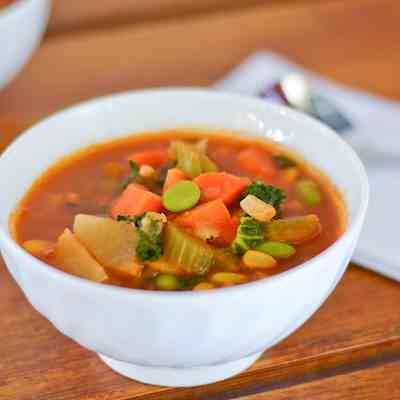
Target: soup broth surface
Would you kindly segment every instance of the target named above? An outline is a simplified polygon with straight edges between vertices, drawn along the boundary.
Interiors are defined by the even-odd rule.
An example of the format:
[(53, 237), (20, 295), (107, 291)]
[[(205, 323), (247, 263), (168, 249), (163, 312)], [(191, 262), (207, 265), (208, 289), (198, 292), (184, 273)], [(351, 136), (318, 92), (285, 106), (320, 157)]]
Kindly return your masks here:
[[(213, 261), (204, 272), (193, 274), (190, 269), (166, 270), (158, 265), (167, 255), (162, 256), (157, 260), (144, 260), (136, 258), (135, 273), (124, 273), (103, 263), (89, 247), (88, 255), (105, 268), (107, 278), (101, 282), (127, 287), (157, 290), (184, 290), (216, 288), (265, 278), (299, 265), (320, 253), (337, 240), (346, 227), (345, 207), (340, 195), (327, 177), (295, 153), (278, 144), (256, 139), (240, 137), (232, 133), (194, 130), (171, 130), (157, 133), (146, 133), (88, 147), (57, 162), (40, 177), (21, 201), (11, 220), (12, 230), (17, 241), (34, 255), (57, 268), (79, 275), (64, 265), (56, 250), (59, 239), (67, 227), (73, 234), (75, 216), (82, 214), (117, 219), (113, 213), (128, 184), (141, 185), (160, 199), (163, 206), (157, 212), (165, 216), (170, 224), (184, 233), (204, 243), (207, 248), (227, 255), (229, 260), (222, 263)], [(276, 213), (269, 221), (257, 221), (267, 230), (277, 221), (312, 215), (318, 219), (321, 230), (308, 240), (297, 243), (291, 239), (288, 243), (296, 252), (290, 256), (280, 257), (269, 254), (276, 263), (272, 266), (249, 267), (245, 264), (244, 251), (232, 251), (242, 218), (247, 214), (241, 205), (250, 184), (256, 181), (280, 189), (284, 195), (282, 203), (274, 209)], [(210, 236), (204, 237), (204, 230), (198, 231), (197, 214), (193, 214), (194, 224), (192, 229), (190, 213), (186, 219), (180, 218), (208, 202), (218, 200), (233, 189), (229, 181), (223, 182), (224, 186), (215, 187), (211, 178), (209, 187), (207, 175), (200, 187), (201, 197), (195, 205), (181, 212), (175, 212), (165, 209), (165, 193), (163, 177), (169, 170), (178, 167), (173, 147), (177, 141), (186, 145), (196, 153), (204, 153), (218, 170), (202, 174), (218, 174), (225, 173), (248, 181), (241, 192), (231, 196), (224, 206), (233, 223), (222, 232), (214, 229), (213, 223), (221, 218), (222, 212), (216, 211), (216, 215), (203, 213), (211, 231)], [(135, 161), (139, 178), (129, 181), (131, 171), (130, 159)], [(201, 182), (198, 177), (189, 177), (187, 173), (184, 181)], [(220, 272), (227, 273), (226, 280), (214, 278)], [(160, 235), (162, 253), (165, 237), (165, 230)], [(315, 188), (318, 198), (306, 198)], [(257, 245), (251, 245), (247, 250), (259, 253)], [(130, 223), (135, 230), (133, 222), (120, 221), (120, 225)], [(147, 171), (150, 178), (141, 176)], [(270, 241), (266, 235), (264, 241)]]

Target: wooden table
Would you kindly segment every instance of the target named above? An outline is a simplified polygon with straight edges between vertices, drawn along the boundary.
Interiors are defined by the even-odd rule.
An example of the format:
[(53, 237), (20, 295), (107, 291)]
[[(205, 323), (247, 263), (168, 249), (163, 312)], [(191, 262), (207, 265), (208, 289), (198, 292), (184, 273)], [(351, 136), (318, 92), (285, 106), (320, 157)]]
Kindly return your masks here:
[[(112, 16), (97, 26), (95, 21), (74, 33), (65, 24), (58, 30), (55, 21), (44, 44), (16, 81), (0, 94), (0, 146), (4, 146), (15, 134), (34, 120), (72, 103), (94, 96), (130, 89), (166, 85), (209, 85), (249, 54), (260, 49), (271, 49), (284, 54), (312, 69), (342, 82), (400, 100), (400, 82), (396, 73), (400, 67), (400, 3), (396, 0), (288, 1), (282, 2), (243, 2), (242, 6), (228, 7), (228, 2), (221, 0), (219, 6), (211, 11), (187, 12), (175, 17), (158, 15), (154, 18), (147, 17), (132, 24), (122, 23), (119, 17), (112, 24)], [(315, 315), (297, 332), (269, 351), (249, 370), (234, 378), (212, 385), (191, 389), (172, 389), (143, 385), (119, 376), (110, 370), (94, 355), (60, 334), (29, 305), (0, 261), (0, 399), (27, 400), (50, 400), (85, 399), (106, 400), (203, 398), (208, 399), (352, 399), (400, 399), (400, 293), (399, 284), (351, 265), (334, 293)]]

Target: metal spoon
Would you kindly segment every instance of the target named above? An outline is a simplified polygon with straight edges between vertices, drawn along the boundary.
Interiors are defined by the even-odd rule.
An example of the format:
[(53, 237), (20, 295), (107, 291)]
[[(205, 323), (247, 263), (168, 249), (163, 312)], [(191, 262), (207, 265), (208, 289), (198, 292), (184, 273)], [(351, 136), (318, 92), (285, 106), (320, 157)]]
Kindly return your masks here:
[(309, 83), (304, 76), (297, 74), (290, 74), (283, 77), (280, 82), (260, 93), (260, 97), (268, 98), (283, 103), (301, 111), (305, 112), (320, 120), (332, 128), (339, 133), (342, 134), (351, 129), (352, 125), (350, 121), (338, 108), (325, 98), (313, 92)]

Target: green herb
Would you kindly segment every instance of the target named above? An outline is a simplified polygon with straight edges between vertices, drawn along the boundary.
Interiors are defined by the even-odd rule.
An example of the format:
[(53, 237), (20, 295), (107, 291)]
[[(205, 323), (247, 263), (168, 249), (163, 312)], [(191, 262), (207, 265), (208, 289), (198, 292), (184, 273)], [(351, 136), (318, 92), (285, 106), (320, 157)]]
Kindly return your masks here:
[(134, 224), (137, 229), (139, 235), (139, 239), (136, 248), (136, 253), (138, 258), (143, 261), (154, 261), (160, 258), (162, 254), (161, 232), (163, 226), (162, 219), (162, 215), (154, 212), (147, 212), (143, 214), (136, 216), (118, 215), (117, 221), (125, 221)]
[(297, 165), (293, 160), (288, 157), (284, 155), (274, 155), (273, 158), (277, 165), (279, 169), (284, 169), (296, 166)]
[(153, 261), (159, 259), (162, 253), (161, 241), (159, 237), (155, 240), (141, 230), (138, 230), (139, 234), (139, 240), (136, 247), (136, 253), (139, 259), (143, 261)]
[(247, 188), (243, 196), (244, 197), (250, 194), (273, 206), (277, 210), (278, 214), (280, 211), (280, 207), (285, 198), (285, 195), (283, 190), (279, 188), (267, 184), (260, 180), (258, 180), (251, 183)]
[(248, 250), (262, 243), (264, 239), (264, 235), (265, 225), (259, 222), (253, 218), (248, 216), (245, 216), (240, 219), (240, 224), (237, 231), (236, 237), (231, 246), (232, 252), (237, 255), (242, 254)]
[(176, 162), (174, 161), (169, 161), (163, 166), (162, 166), (159, 172), (158, 180), (158, 184), (162, 187), (164, 185), (166, 177), (168, 173), (168, 170), (175, 167), (176, 166)]
[(123, 181), (118, 187), (117, 189), (117, 193), (119, 193), (125, 190), (128, 185), (134, 182), (135, 182), (138, 177), (139, 172), (139, 168), (135, 161), (131, 160), (129, 160), (130, 171), (130, 175), (126, 178)]
[(119, 215), (118, 214), (117, 219), (118, 222), (123, 221), (131, 223), (136, 224), (136, 219), (139, 217), (133, 217), (126, 215)]

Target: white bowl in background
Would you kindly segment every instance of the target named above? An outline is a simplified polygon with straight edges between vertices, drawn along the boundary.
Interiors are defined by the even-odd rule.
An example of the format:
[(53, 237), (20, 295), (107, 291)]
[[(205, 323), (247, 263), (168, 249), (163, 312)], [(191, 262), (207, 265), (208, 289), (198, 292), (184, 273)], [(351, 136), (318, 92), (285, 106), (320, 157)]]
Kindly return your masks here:
[[(57, 329), (83, 346), (95, 352), (112, 368), (123, 375), (148, 383), (170, 386), (191, 386), (215, 382), (232, 376), (247, 368), (266, 350), (292, 333), (316, 311), (335, 287), (345, 270), (355, 247), (366, 212), (369, 189), (364, 168), (354, 151), (332, 131), (315, 120), (287, 108), (270, 105), (259, 99), (192, 89), (170, 89), (126, 93), (93, 100), (65, 110), (37, 124), (16, 140), (0, 158), (0, 184), (3, 189), (0, 202), (0, 247), (9, 270), (34, 308), (51, 321)], [(271, 137), (296, 150), (328, 174), (343, 194), (349, 212), (349, 225), (344, 234), (325, 251), (305, 263), (273, 277), (233, 287), (201, 292), (157, 292), (108, 286), (87, 281), (62, 272), (29, 255), (11, 237), (8, 226), (10, 212), (38, 176), (61, 157), (90, 144), (132, 133), (177, 127), (220, 128), (244, 132), (249, 135)]]
[(13, 79), (20, 71), (30, 58), (32, 54), (39, 44), (47, 24), (50, 8), (50, 0), (18, 0), (17, 2), (0, 9), (0, 89)]

